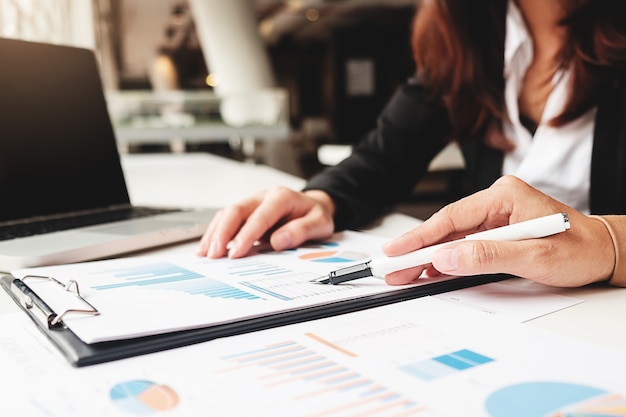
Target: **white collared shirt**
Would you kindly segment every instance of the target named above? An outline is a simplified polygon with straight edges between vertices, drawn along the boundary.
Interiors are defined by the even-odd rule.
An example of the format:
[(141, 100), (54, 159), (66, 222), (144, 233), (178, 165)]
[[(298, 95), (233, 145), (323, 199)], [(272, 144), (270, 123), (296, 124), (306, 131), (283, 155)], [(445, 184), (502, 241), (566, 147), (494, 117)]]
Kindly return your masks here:
[(502, 173), (514, 175), (554, 198), (584, 213), (589, 213), (589, 198), (591, 159), (596, 110), (592, 109), (576, 120), (560, 127), (550, 127), (547, 122), (560, 114), (568, 97), (569, 71), (559, 71), (553, 78), (554, 87), (547, 100), (544, 111), (534, 136), (521, 124), (519, 116), (518, 99), (525, 74), (533, 59), (533, 44), (520, 11), (514, 1), (509, 0), (506, 28), (504, 78), (505, 76), (505, 101), (508, 118), (503, 124), (503, 134), (516, 144), (516, 148), (505, 155)]

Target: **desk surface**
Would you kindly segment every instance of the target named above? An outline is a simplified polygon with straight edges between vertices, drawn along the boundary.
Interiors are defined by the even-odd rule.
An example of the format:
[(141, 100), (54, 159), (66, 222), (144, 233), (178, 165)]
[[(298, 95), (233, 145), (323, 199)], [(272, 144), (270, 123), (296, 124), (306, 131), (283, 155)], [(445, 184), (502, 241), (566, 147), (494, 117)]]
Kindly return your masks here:
[[(242, 163), (207, 154), (150, 154), (134, 155), (122, 155), (122, 162), (131, 199), (133, 204), (194, 207), (220, 207), (234, 203), (260, 190), (279, 185), (299, 189), (305, 182), (301, 179), (265, 166)], [(528, 322), (528, 326), (534, 326), (608, 346), (626, 348), (626, 327), (619, 325), (618, 318), (626, 317), (626, 289), (598, 285), (579, 289), (550, 289), (550, 292), (585, 300), (577, 305)], [(393, 237), (419, 224), (419, 220), (398, 214), (392, 214), (366, 230), (387, 237)], [(19, 310), (4, 292), (0, 296), (0, 314), (14, 312)], [(527, 287), (540, 286), (535, 283), (520, 279), (508, 280), (509, 284)], [(166, 250), (171, 251), (191, 251), (196, 247), (194, 242)]]

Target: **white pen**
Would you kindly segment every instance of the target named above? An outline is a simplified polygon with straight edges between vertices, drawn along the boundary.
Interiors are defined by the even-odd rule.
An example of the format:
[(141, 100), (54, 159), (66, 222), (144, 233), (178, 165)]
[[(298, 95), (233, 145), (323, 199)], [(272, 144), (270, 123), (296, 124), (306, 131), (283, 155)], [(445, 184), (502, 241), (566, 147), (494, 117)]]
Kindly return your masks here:
[(325, 276), (312, 280), (311, 282), (321, 284), (337, 284), (361, 278), (374, 276), (382, 277), (389, 273), (431, 263), (434, 253), (443, 247), (452, 243), (467, 240), (480, 240), (513, 241), (545, 237), (563, 232), (570, 228), (569, 218), (566, 212), (554, 214), (509, 225), (480, 232), (468, 235), (461, 239), (430, 246), (399, 256), (377, 258), (360, 264), (336, 270)]

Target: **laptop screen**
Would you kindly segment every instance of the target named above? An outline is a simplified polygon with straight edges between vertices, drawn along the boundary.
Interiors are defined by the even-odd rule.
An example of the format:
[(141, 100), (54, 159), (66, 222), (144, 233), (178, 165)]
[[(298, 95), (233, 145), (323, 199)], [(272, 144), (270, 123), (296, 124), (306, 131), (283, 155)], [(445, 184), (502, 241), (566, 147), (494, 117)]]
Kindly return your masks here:
[(94, 52), (85, 49), (0, 38), (0, 121), (0, 222), (78, 211), (130, 203), (121, 167), (113, 130), (109, 117)]

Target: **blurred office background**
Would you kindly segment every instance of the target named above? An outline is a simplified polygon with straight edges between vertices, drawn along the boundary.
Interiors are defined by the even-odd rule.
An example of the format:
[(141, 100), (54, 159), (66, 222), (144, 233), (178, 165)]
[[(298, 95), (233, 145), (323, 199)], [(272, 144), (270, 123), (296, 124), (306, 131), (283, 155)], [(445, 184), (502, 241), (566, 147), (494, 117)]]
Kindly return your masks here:
[[(393, 93), (414, 71), (409, 39), (416, 0), (0, 0), (0, 36), (66, 44), (93, 49), (98, 56), (104, 85), (121, 152), (210, 152), (252, 163), (264, 163), (305, 178), (346, 156), (350, 146), (375, 125), (377, 115)], [(423, 218), (457, 195), (462, 162), (453, 150), (441, 159), (400, 210)]]

